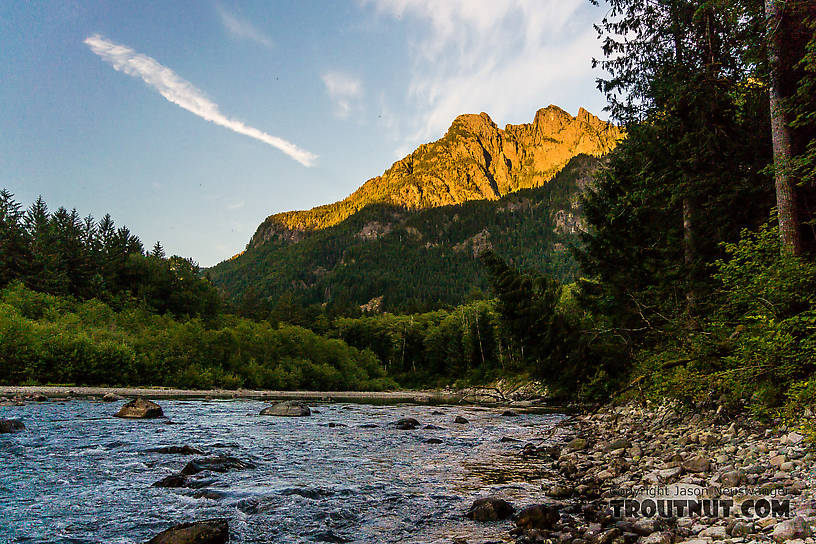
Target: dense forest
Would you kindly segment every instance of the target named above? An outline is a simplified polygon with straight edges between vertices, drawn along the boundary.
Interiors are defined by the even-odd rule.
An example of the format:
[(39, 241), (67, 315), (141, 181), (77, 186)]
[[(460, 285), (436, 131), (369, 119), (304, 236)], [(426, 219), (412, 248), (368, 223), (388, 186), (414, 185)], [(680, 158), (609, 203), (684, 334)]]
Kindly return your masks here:
[(816, 200), (816, 5), (810, 2), (608, 0), (606, 16), (597, 27), (600, 43), (597, 65), (606, 74), (597, 82), (613, 119), (626, 135), (603, 160), (578, 157), (548, 184), (500, 198), (416, 211), (373, 205), (294, 244), (270, 238), (251, 257), (226, 263), (213, 272), (230, 294), (220, 291), (192, 260), (166, 256), (158, 243), (150, 252), (130, 232), (107, 217), (98, 222), (61, 208), (51, 214), (41, 199), (24, 210), (7, 191), (0, 195), (0, 381), (294, 388), (380, 388), (482, 383), (504, 376), (527, 376), (546, 382), (554, 396), (602, 400), (614, 395), (719, 403), (731, 408), (747, 407), (761, 415), (780, 408), (791, 415), (816, 400)]

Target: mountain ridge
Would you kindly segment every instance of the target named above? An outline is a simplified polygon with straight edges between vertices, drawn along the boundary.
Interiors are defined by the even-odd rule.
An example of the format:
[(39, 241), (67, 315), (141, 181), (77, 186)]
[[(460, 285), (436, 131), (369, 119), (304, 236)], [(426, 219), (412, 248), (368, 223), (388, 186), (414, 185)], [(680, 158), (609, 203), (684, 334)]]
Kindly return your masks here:
[(247, 249), (260, 247), (271, 240), (293, 243), (301, 242), (309, 232), (336, 225), (371, 204), (388, 204), (411, 210), (417, 210), (462, 203), (472, 200), (496, 200), (518, 190), (539, 187), (548, 182), (575, 156), (581, 154), (599, 157), (611, 150), (622, 136), (621, 129), (596, 117), (582, 107), (574, 117), (559, 107), (552, 105), (537, 110), (532, 123), (508, 124), (501, 130), (486, 113), (458, 115), (441, 139), (421, 145), (409, 155), (395, 162), (381, 175), (368, 180), (350, 195), (341, 201), (305, 210), (285, 212), (271, 215), (261, 223), (247, 245)]

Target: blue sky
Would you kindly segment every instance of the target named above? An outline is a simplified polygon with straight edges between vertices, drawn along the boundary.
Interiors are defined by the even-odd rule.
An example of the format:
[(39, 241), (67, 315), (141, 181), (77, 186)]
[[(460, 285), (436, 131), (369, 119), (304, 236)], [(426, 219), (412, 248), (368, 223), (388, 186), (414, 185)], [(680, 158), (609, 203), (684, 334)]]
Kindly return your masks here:
[(259, 223), (270, 213), (307, 208), (341, 199), (422, 143), (439, 138), (457, 114), (486, 111), (499, 124), (530, 122), (537, 108), (556, 103), (574, 115), (580, 105), (602, 117), (603, 98), (595, 88), (591, 58), (600, 54), (592, 26), (604, 13), (584, 0), (398, 0), (211, 2), (86, 1), (0, 2), (0, 183), (27, 206), (41, 193), (53, 210), (62, 205), (98, 217), (109, 211), (118, 223), (127, 225), (149, 246), (159, 239), (168, 253), (189, 256), (208, 267), (242, 250)]

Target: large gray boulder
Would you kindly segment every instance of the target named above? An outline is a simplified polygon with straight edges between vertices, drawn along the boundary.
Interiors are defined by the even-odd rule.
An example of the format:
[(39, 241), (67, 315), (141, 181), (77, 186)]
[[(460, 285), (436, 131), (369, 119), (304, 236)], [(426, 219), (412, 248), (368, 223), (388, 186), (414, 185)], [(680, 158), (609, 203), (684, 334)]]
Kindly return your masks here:
[(0, 419), (0, 433), (13, 433), (22, 431), (26, 428), (22, 421), (14, 419)]
[(211, 519), (209, 520), (180, 524), (160, 533), (144, 544), (224, 544), (228, 542), (229, 538), (229, 527), (227, 519)]
[(260, 415), (294, 417), (311, 416), (311, 409), (304, 403), (297, 401), (285, 401), (261, 410)]
[(151, 401), (140, 398), (137, 398), (123, 405), (114, 417), (134, 419), (150, 419), (163, 417), (163, 411), (159, 405)]

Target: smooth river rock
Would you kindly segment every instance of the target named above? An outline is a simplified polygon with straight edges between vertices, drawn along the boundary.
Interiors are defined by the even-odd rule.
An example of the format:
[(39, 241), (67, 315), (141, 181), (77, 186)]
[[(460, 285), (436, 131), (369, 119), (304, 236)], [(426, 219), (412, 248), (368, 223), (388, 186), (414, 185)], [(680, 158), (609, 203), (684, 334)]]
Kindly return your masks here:
[(254, 464), (234, 457), (224, 456), (216, 456), (207, 458), (199, 458), (191, 461), (181, 470), (180, 475), (187, 476), (196, 474), (205, 470), (222, 473), (234, 470), (242, 470), (255, 468)]
[(395, 422), (394, 424), (397, 429), (406, 430), (413, 430), (417, 428), (420, 424), (416, 419), (412, 418), (404, 418)]
[(229, 529), (228, 520), (224, 519), (212, 519), (191, 523), (180, 524), (160, 533), (145, 543), (147, 544), (224, 544), (228, 542), (229, 538)]
[(555, 524), (559, 521), (560, 515), (558, 507), (552, 504), (535, 504), (524, 508), (518, 513), (515, 520), (518, 528), (526, 530), (533, 529), (552, 529)]
[(163, 417), (163, 412), (161, 407), (157, 404), (151, 401), (140, 398), (137, 398), (123, 405), (114, 417), (134, 419), (150, 419)]
[(13, 433), (22, 431), (26, 428), (22, 421), (14, 419), (0, 419), (0, 433)]
[(310, 416), (312, 412), (306, 404), (298, 401), (285, 401), (261, 410), (260, 415), (269, 416), (299, 417)]
[(466, 514), (467, 518), (477, 521), (495, 521), (505, 519), (511, 516), (515, 510), (513, 506), (503, 499), (492, 497), (488, 497), (475, 500)]
[(168, 446), (152, 448), (145, 450), (146, 452), (164, 454), (187, 455), (200, 455), (204, 453), (202, 450), (186, 445), (182, 446)]
[(777, 542), (782, 542), (795, 539), (803, 539), (809, 537), (811, 532), (807, 522), (801, 517), (797, 517), (792, 519), (786, 520), (776, 525), (773, 531), (772, 538)]

